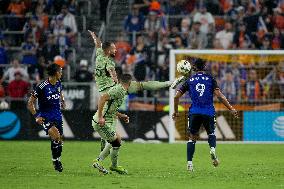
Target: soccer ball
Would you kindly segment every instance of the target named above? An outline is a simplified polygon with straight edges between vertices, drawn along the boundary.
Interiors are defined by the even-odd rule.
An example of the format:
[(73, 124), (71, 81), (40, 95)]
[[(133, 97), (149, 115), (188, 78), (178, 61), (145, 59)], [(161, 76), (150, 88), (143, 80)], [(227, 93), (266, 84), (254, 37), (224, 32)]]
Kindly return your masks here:
[(177, 70), (180, 74), (185, 75), (187, 75), (191, 70), (191, 65), (189, 61), (187, 60), (180, 60), (177, 65)]

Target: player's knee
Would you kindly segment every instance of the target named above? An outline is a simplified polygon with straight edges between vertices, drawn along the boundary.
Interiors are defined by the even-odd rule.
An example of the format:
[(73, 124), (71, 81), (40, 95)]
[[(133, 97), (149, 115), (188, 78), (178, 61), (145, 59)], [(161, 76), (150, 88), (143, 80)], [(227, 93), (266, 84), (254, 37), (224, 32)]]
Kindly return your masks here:
[(109, 143), (113, 146), (111, 147), (114, 147), (119, 148), (121, 145), (121, 140), (118, 139), (120, 138), (117, 138), (113, 141)]
[(193, 141), (197, 141), (199, 137), (198, 135), (194, 134), (190, 134), (189, 139)]

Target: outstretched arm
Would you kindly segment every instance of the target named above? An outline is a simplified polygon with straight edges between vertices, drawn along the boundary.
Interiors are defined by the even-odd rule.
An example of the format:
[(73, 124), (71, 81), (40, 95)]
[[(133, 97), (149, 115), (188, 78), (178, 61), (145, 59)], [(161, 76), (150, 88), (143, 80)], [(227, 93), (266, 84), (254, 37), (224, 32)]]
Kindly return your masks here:
[(226, 98), (222, 93), (220, 90), (221, 89), (215, 89), (214, 92), (215, 95), (217, 96), (218, 100), (226, 106), (237, 119), (238, 117), (238, 113), (232, 105), (231, 107), (231, 105)]
[(91, 35), (94, 41), (96, 48), (101, 48), (102, 46), (101, 40), (97, 37), (95, 33), (89, 30), (88, 31)]

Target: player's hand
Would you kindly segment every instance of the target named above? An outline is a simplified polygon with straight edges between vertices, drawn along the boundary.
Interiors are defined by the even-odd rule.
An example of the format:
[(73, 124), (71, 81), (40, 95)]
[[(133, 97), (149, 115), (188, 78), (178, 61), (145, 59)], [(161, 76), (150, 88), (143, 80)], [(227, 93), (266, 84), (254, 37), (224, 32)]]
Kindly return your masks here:
[(178, 112), (177, 113), (173, 113), (172, 118), (172, 119), (176, 121), (176, 119), (180, 116)]
[(91, 35), (94, 41), (95, 44), (97, 40), (97, 37), (95, 33), (89, 30), (88, 31)]
[(123, 120), (125, 123), (129, 123), (129, 119), (128, 115), (124, 114), (120, 114), (119, 118)]
[(98, 122), (101, 127), (103, 127), (105, 124), (105, 119), (103, 117), (98, 119), (100, 120)]
[(237, 110), (233, 109), (230, 111), (232, 115), (236, 118), (240, 118), (239, 117)]
[(36, 122), (37, 124), (42, 125), (43, 124), (45, 119), (42, 117), (36, 117)]

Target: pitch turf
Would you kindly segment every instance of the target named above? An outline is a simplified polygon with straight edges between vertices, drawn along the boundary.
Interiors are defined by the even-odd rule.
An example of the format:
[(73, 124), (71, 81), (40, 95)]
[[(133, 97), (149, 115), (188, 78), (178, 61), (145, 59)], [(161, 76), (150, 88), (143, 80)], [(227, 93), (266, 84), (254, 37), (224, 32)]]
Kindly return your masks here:
[(280, 144), (219, 144), (217, 148), (218, 155), (221, 161), (220, 167), (214, 169), (211, 163), (207, 144), (197, 144), (196, 148), (196, 152), (194, 160), (195, 172), (189, 174), (186, 170), (185, 152), (186, 144), (141, 144), (125, 143), (121, 149), (120, 158), (120, 164), (126, 167), (129, 171), (129, 175), (122, 175), (114, 174), (102, 176), (98, 171), (91, 167), (92, 159), (95, 158), (99, 151), (99, 143), (93, 142), (75, 142), (65, 141), (63, 156), (64, 171), (60, 173), (55, 172), (51, 164), (50, 155), (50, 142), (13, 142), (0, 142), (0, 188), (6, 189), (11, 188), (15, 189), (20, 188), (34, 189), (61, 188), (98, 188), (102, 189), (107, 188), (115, 188), (162, 189), (171, 188), (175, 189), (184, 188), (206, 188), (204, 189), (241, 188), (270, 189), (284, 188), (284, 145)]

